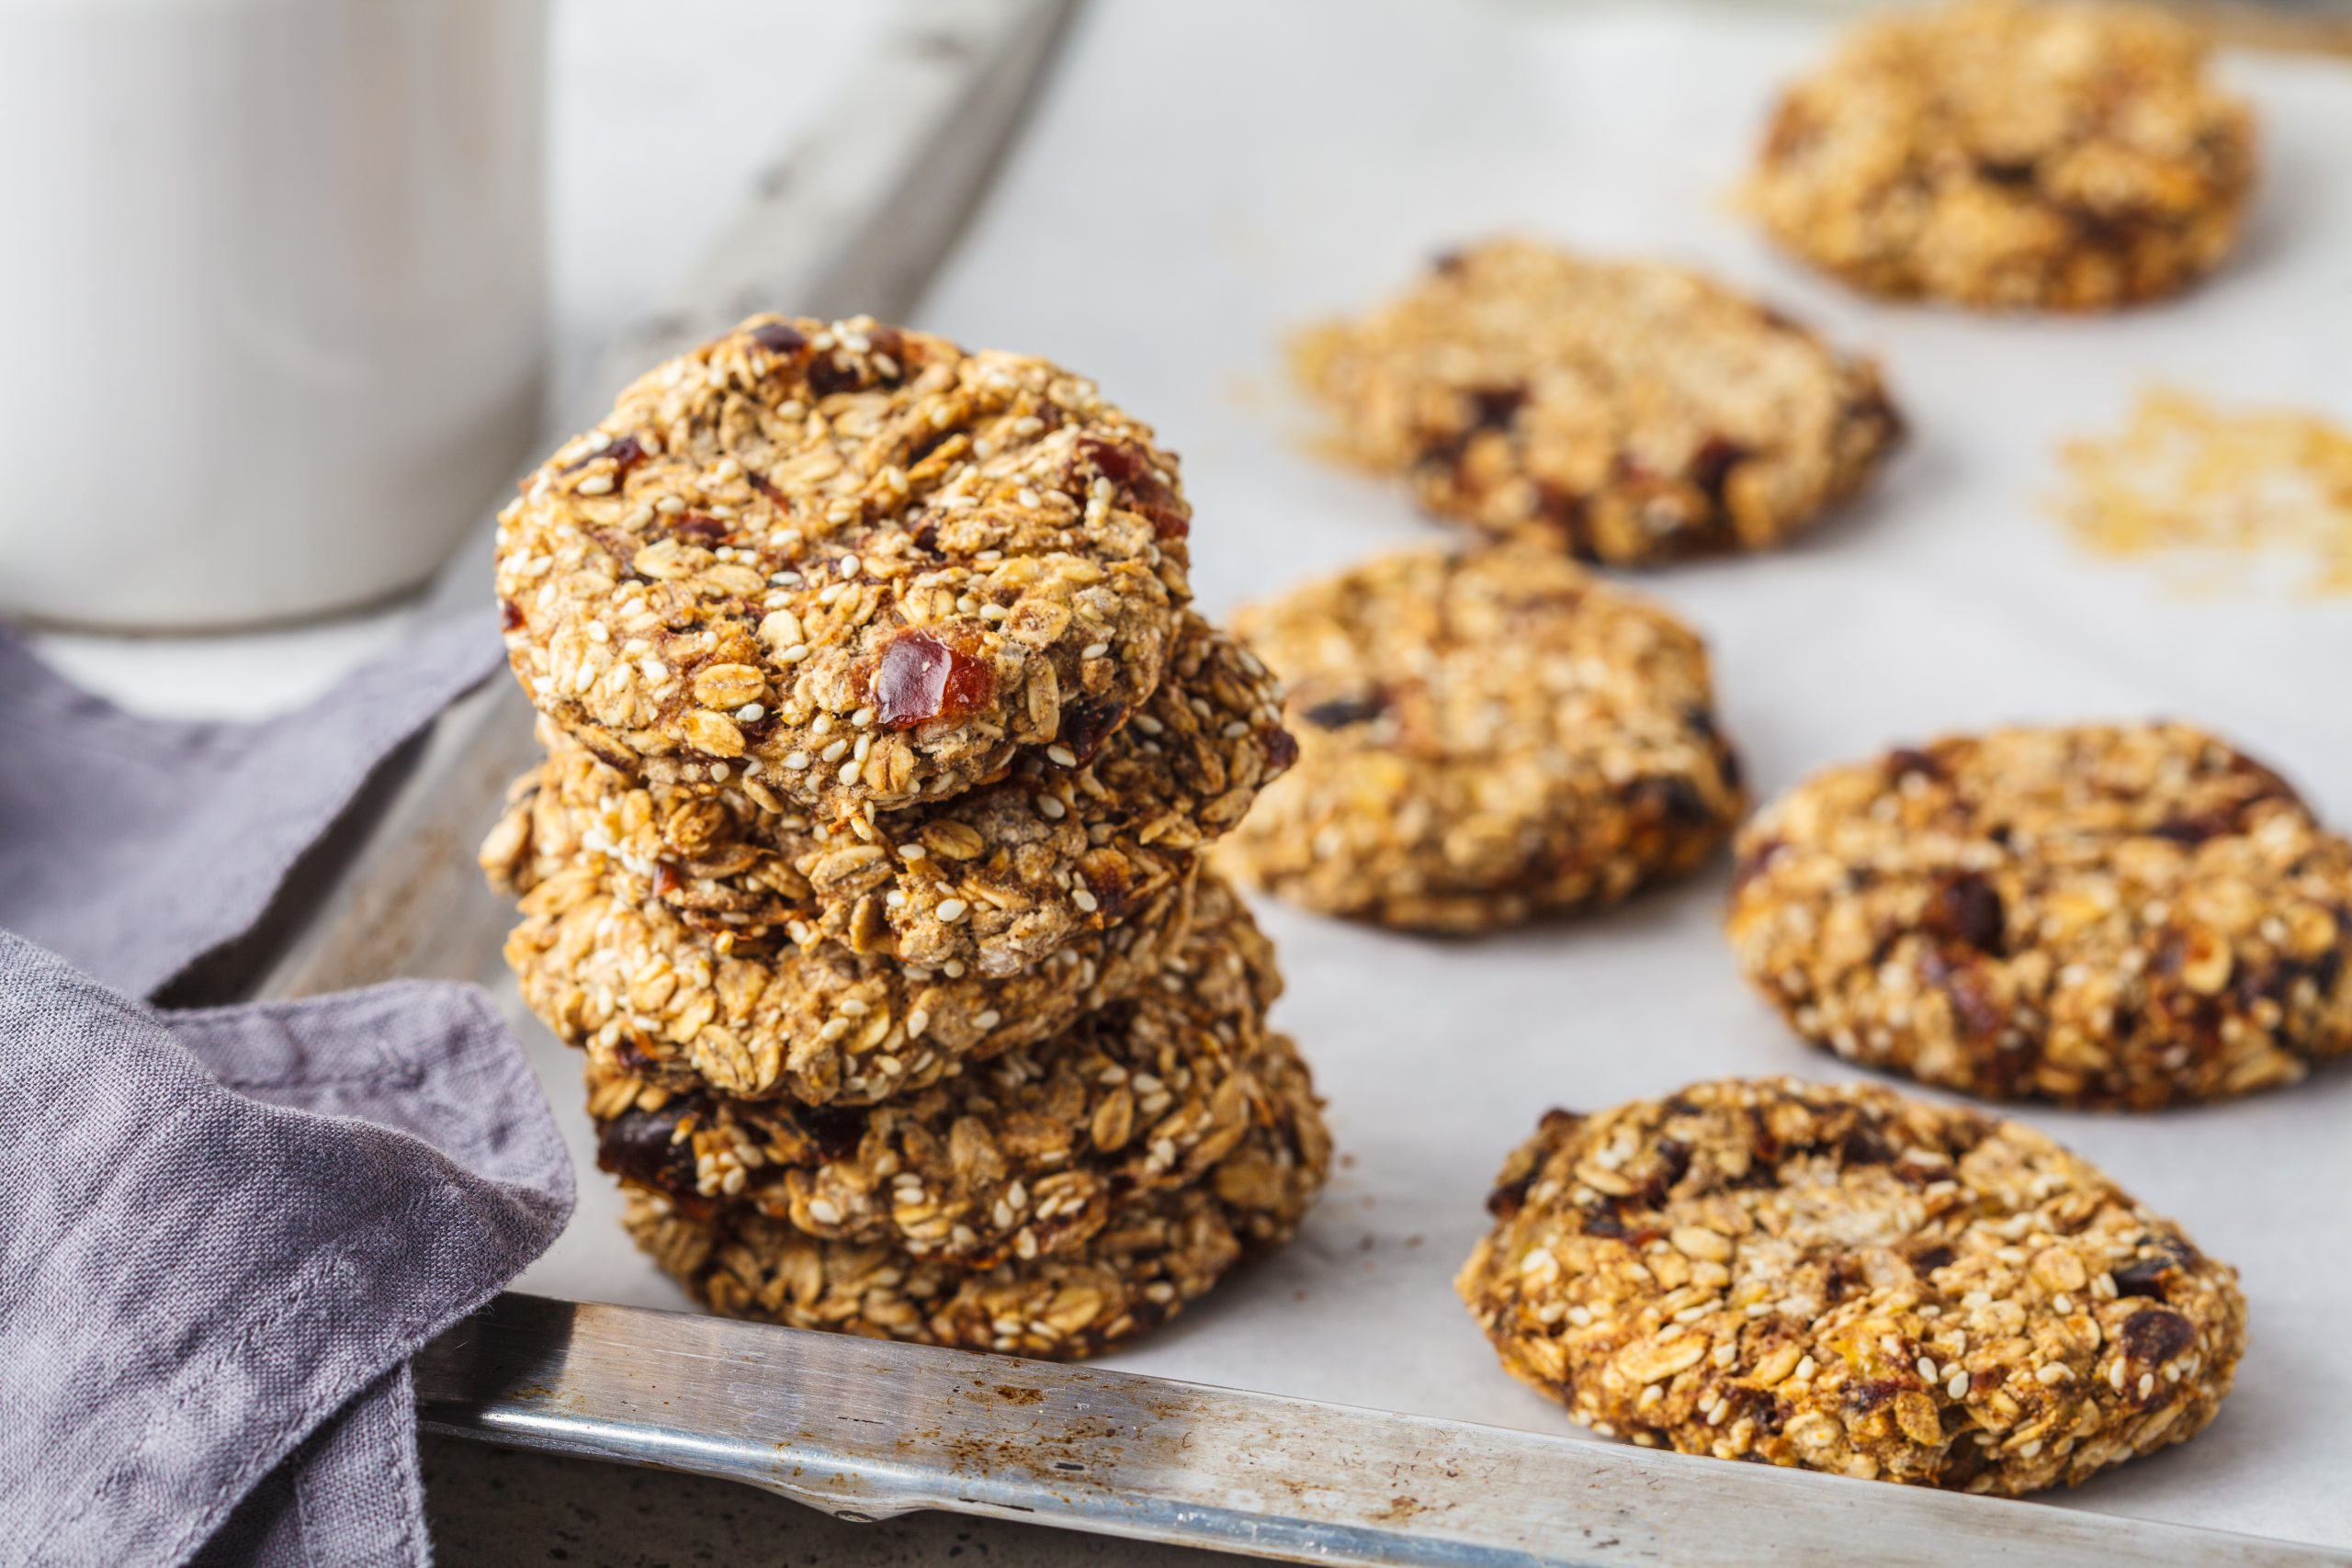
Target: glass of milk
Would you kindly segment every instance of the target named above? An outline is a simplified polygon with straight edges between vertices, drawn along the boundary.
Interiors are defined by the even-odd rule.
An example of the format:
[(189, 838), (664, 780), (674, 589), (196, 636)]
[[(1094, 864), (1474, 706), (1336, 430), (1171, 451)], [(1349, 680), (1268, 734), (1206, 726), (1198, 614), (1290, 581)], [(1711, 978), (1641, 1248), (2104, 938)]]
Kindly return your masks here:
[(0, 145), (10, 149), (0, 218), (0, 612), (58, 624), (157, 630), (238, 626), (356, 607), (418, 584), (506, 489), (535, 438), (546, 347), (543, 150), (544, 0), (0, 0)]

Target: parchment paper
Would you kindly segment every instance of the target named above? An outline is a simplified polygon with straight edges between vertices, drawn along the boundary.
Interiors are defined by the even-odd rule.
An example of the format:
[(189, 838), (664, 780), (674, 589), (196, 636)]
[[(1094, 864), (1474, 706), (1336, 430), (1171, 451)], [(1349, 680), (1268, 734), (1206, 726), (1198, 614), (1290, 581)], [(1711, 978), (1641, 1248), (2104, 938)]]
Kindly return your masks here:
[[(1945, 731), (2009, 721), (2173, 714), (2213, 726), (2287, 773), (2336, 826), (2352, 826), (2352, 604), (2261, 587), (2186, 595), (2159, 570), (2085, 558), (2043, 509), (2060, 439), (2116, 429), (2144, 383), (2164, 379), (2227, 402), (2285, 402), (2352, 417), (2352, 70), (2279, 57), (2232, 56), (2225, 70), (2260, 107), (2267, 181), (2241, 257), (2182, 301), (2102, 321), (1997, 320), (1866, 302), (1774, 255), (1725, 207), (1778, 82), (1820, 52), (1829, 23), (1701, 6), (1580, 7), (1344, 0), (1102, 0), (1088, 8), (1026, 136), (921, 322), (972, 344), (1022, 348), (1083, 369), (1184, 455), (1200, 595), (1213, 612), (1386, 547), (1439, 537), (1397, 490), (1309, 456), (1306, 416), (1281, 378), (1279, 342), (1303, 321), (1375, 302), (1448, 243), (1508, 229), (1709, 266), (1883, 361), (1916, 438), (1867, 500), (1785, 554), (1644, 575), (1638, 584), (1697, 623), (1714, 648), (1725, 723), (1766, 795), (1821, 765)], [(1506, 1377), (1450, 1290), (1498, 1162), (1550, 1104), (1591, 1109), (1722, 1074), (1853, 1075), (1796, 1042), (1737, 979), (1719, 928), (1726, 864), (1607, 914), (1470, 944), (1398, 938), (1261, 904), (1291, 983), (1277, 1015), (1314, 1062), (1345, 1164), (1300, 1239), (1112, 1365), (1185, 1379), (1573, 1435), (1561, 1412)], [(2096, 1160), (2245, 1274), (2253, 1340), (2234, 1393), (2207, 1434), (2056, 1500), (2099, 1510), (2352, 1547), (2352, 1340), (2343, 1310), (2352, 1275), (2352, 1066), (2290, 1090), (2225, 1107), (2131, 1119), (2017, 1111)], [(583, 1180), (581, 1220), (521, 1288), (663, 1306), (681, 1303), (617, 1235), (606, 1181)], [(539, 1035), (548, 1084), (582, 1150), (577, 1058)]]

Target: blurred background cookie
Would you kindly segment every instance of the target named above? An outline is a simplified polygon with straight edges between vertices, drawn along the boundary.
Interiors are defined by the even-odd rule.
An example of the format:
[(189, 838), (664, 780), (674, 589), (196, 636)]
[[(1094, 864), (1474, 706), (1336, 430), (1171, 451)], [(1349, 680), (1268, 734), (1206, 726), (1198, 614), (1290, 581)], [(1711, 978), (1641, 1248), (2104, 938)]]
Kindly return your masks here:
[(1315, 909), (1411, 929), (1470, 933), (1619, 898), (1645, 882), (1694, 866), (1727, 836), (1746, 804), (1736, 757), (1714, 720), (1708, 658), (1700, 638), (1663, 609), (1616, 590), (1554, 552), (1528, 546), (1391, 555), (1242, 614), (1238, 622), (1284, 681), (1300, 759), (1227, 841), (1219, 861), (1271, 891)]
[(1784, 1079), (1707, 1083), (1588, 1117), (1555, 1111), (1506, 1164), (1488, 1204), (1498, 1222), (1462, 1270), (1457, 1288), (1511, 1371), (1599, 1432), (1688, 1452), (2006, 1495), (2080, 1483), (2102, 1469), (2192, 1437), (2211, 1420), (2230, 1389), (2245, 1341), (2245, 1308), (2233, 1269), (2205, 1257), (2173, 1223), (2145, 1210), (2098, 1170), (2023, 1124), (1923, 1103), (1876, 1087), (1822, 1087)]
[(1505, 239), (1444, 255), (1413, 289), (1366, 317), (1312, 329), (1294, 345), (1297, 377), (1334, 419), (1337, 448), (1356, 462), (1407, 477), (1429, 511), (1496, 535), (1527, 537), (1584, 559), (1632, 565), (1775, 546), (1860, 487), (1900, 434), (1900, 423), (1870, 362), (1841, 356), (1781, 315), (1691, 272), (1657, 265), (1592, 261), (1525, 240)]
[(1729, 935), (1742, 968), (1803, 1036), (1847, 1058), (1985, 1097), (2136, 1109), (2223, 1098), (2301, 1079), (2313, 1061), (2352, 1050), (2352, 844), (2322, 828), (2287, 782), (2210, 735), (2183, 724), (2004, 729), (1826, 771), (1761, 810), (1741, 834)]
[(1747, 193), (1750, 206), (1773, 237), (1793, 253), (1867, 290), (1992, 309), (2103, 310), (2172, 294), (2215, 268), (2234, 246), (2255, 174), (2255, 125), (2249, 108), (2210, 79), (2205, 40), (2191, 25), (2157, 8), (2125, 4), (1966, 0), (1932, 10), (1892, 13), (1863, 22), (1823, 70), (1790, 87), (1777, 109)]

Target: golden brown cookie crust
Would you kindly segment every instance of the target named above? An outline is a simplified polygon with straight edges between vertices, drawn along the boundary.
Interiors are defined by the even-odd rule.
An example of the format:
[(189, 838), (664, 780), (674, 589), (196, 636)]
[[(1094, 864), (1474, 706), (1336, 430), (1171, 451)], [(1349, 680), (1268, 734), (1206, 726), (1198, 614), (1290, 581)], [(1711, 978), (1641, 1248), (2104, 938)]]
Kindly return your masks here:
[(1792, 252), (1873, 293), (1936, 299), (1983, 309), (2104, 310), (2175, 293), (2216, 267), (2234, 245), (2255, 175), (2255, 132), (2250, 110), (2210, 81), (2206, 41), (2190, 25), (2151, 6), (1965, 0), (1933, 10), (1893, 13), (1863, 22), (1823, 70), (1788, 90), (1775, 116), (1747, 199), (1768, 231)]
[(1728, 934), (1743, 970), (1804, 1037), (1849, 1059), (1985, 1097), (2134, 1109), (2221, 1099), (2301, 1079), (2312, 1062), (2352, 1051), (2352, 844), (2320, 827), (2289, 784), (2211, 735), (2183, 724), (2009, 729), (1945, 740), (1822, 773), (1761, 811), (1742, 833)]
[(1589, 261), (1522, 240), (1504, 240), (1446, 255), (1415, 289), (1363, 320), (1321, 326), (1300, 338), (1294, 359), (1302, 383), (1334, 416), (1340, 450), (1371, 468), (1407, 476), (1430, 511), (1498, 536), (1525, 537), (1589, 560), (1636, 564), (1773, 547), (1859, 488), (1899, 434), (1900, 423), (1870, 363), (1840, 357), (1786, 318), (1690, 272), (1654, 265)]
[(593, 1061), (679, 1092), (703, 1086), (741, 1099), (789, 1098), (811, 1105), (865, 1105), (920, 1089), (975, 1061), (1049, 1038), (1082, 1016), (1126, 997), (1157, 973), (1189, 929), (1193, 876), (1157, 895), (1117, 928), (1080, 936), (1034, 968), (999, 978), (917, 967), (854, 953), (822, 940), (804, 949), (732, 951), (725, 936), (705, 937), (659, 902), (636, 903), (613, 892), (605, 857), (591, 855), (531, 887), (503, 952), (526, 1005), (560, 1039), (587, 1051)]
[(589, 1072), (589, 1107), (599, 1129), (599, 1163), (633, 1187), (662, 1194), (690, 1216), (721, 1204), (755, 1208), (816, 1238), (892, 1246), (912, 1257), (974, 1267), (1068, 1254), (1084, 1247), (1118, 1207), (1148, 1193), (1193, 1184), (1225, 1158), (1253, 1125), (1272, 1122), (1280, 1108), (1312, 1097), (1292, 1045), (1265, 1030), (1265, 1011), (1281, 989), (1272, 948), (1232, 892), (1211, 878), (1200, 885), (1192, 932), (1163, 970), (1126, 1000), (1085, 1017), (1051, 1041), (1005, 1053), (928, 1088), (862, 1111), (736, 1100), (700, 1089), (678, 1094), (600, 1060)]
[(791, 1325), (1059, 1359), (1092, 1356), (1128, 1341), (1176, 1315), (1243, 1259), (1286, 1242), (1325, 1180), (1330, 1146), (1303, 1069), (1286, 1077), (1284, 1095), (1260, 1104), (1258, 1119), (1228, 1153), (1193, 1185), (1146, 1193), (1113, 1211), (1106, 1224), (1077, 1250), (977, 1270), (916, 1258), (890, 1247), (819, 1239), (743, 1203), (723, 1204), (701, 1218), (690, 1217), (664, 1198), (633, 1196), (626, 1219), (639, 1246), (715, 1312)]
[(956, 793), (997, 776), (1026, 748), (1071, 767), (1091, 755), (1157, 685), (1185, 600), (1189, 517), (1170, 457), (1086, 382), (1042, 360), (1001, 353), (967, 354), (944, 339), (875, 324), (759, 317), (633, 383), (597, 429), (559, 449), (499, 520), (497, 577), (512, 665), (535, 704), (611, 766), (658, 782), (697, 786), (748, 778), (828, 818)]
[(2245, 1342), (2245, 1303), (2233, 1269), (2204, 1257), (2173, 1223), (2144, 1210), (2098, 1170), (2024, 1125), (1912, 1100), (1878, 1087), (1832, 1088), (1770, 1079), (1711, 1083), (1588, 1117), (1555, 1111), (1504, 1168), (1490, 1205), (1498, 1221), (1463, 1269), (1457, 1288), (1513, 1374), (1563, 1403), (1579, 1423), (1653, 1447), (2007, 1496), (2079, 1483), (2106, 1467), (2189, 1438), (2206, 1425), (2229, 1390)]
[(1237, 823), (1261, 786), (1289, 764), (1296, 746), (1282, 727), (1281, 689), (1261, 661), (1232, 637), (1188, 612), (1160, 688), (1090, 762), (1071, 770), (1030, 754), (1003, 779), (956, 796), (835, 823), (816, 817), (752, 779), (697, 789), (633, 782), (543, 723), (550, 760), (520, 784), (482, 855), (494, 883), (514, 893), (591, 852), (605, 857), (607, 885), (629, 903), (662, 902), (687, 925), (748, 952), (831, 941), (862, 956), (1000, 977), (1038, 965), (1076, 937), (1114, 928), (1188, 875), (1198, 851)]
[(1219, 863), (1273, 892), (1318, 910), (1412, 929), (1469, 933), (1617, 899), (1645, 882), (1692, 867), (1726, 837), (1746, 804), (1734, 753), (1714, 721), (1708, 659), (1699, 637), (1660, 608), (1614, 589), (1554, 553), (1526, 547), (1390, 555), (1244, 614), (1239, 625), (1285, 681), (1300, 756), (1220, 851)]

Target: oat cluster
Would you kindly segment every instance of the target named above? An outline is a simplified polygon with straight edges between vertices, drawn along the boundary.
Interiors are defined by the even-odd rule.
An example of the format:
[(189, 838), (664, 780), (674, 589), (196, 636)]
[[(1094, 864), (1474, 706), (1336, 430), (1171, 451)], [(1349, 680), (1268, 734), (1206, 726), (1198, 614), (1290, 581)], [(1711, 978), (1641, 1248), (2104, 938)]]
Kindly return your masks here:
[(1748, 202), (1774, 239), (1810, 262), (1874, 293), (1933, 298), (1981, 309), (2105, 310), (2175, 293), (2217, 266), (2234, 245), (2255, 175), (2255, 134), (2249, 109), (2211, 81), (2204, 38), (2187, 22), (2153, 6), (2014, 0), (1963, 0), (1934, 10), (1893, 12), (1862, 24), (1825, 68), (1789, 89), (1776, 112), (1748, 191)]
[(1467, 933), (1616, 900), (1648, 881), (1690, 868), (1721, 845), (1747, 804), (1736, 758), (1715, 720), (1707, 654), (1698, 637), (1661, 608), (1610, 586), (1556, 553), (1522, 545), (1386, 556), (1243, 615), (1239, 625), (1284, 677), (1300, 757), (1221, 851), (1221, 862), (1272, 891), (1321, 911), (1409, 929)]
[(2077, 539), (2091, 549), (2118, 558), (2174, 554), (2188, 570), (2182, 574), (2200, 588), (2268, 556), (2290, 558), (2309, 571), (2304, 584), (2312, 593), (2352, 594), (2352, 427), (2319, 414), (2288, 408), (2230, 410), (2179, 390), (2153, 389), (2143, 395), (2126, 427), (2111, 435), (2069, 441), (2060, 451), (2071, 482), (2058, 507)]
[(2352, 1052), (2352, 843), (2323, 829), (2287, 782), (2210, 735), (2183, 724), (2010, 729), (1945, 740), (1822, 773), (1764, 809), (1741, 834), (1729, 935), (1744, 971), (1803, 1035), (1846, 1058), (1982, 1096), (2138, 1110), (2224, 1098), (2301, 1079), (2314, 1060)]
[(1296, 758), (1278, 682), (1253, 652), (1189, 608), (1186, 503), (1172, 458), (1085, 382), (1048, 364), (875, 324), (763, 317), (639, 379), (596, 431), (560, 448), (501, 519), (497, 569), (513, 664), (539, 712), (545, 761), (517, 782), (479, 858), (523, 915), (505, 949), (531, 1010), (584, 1055), (602, 1162), (630, 1190), (629, 1228), (655, 1258), (717, 1310), (808, 1325), (1043, 1355), (1090, 1355), (1168, 1318), (1247, 1254), (1286, 1239), (1323, 1180), (1329, 1151), (1306, 1066), (1264, 1018), (1281, 986), (1269, 943), (1201, 857)]
[(1860, 487), (1900, 434), (1900, 423), (1870, 363), (1841, 357), (1789, 320), (1694, 273), (1659, 265), (1591, 261), (1524, 241), (1505, 240), (1446, 255), (1415, 288), (1365, 318), (1311, 330), (1294, 349), (1298, 378), (1335, 418), (1340, 450), (1371, 468), (1405, 476), (1430, 512), (1494, 535), (1529, 539), (1584, 559), (1632, 565), (1772, 547)]
[(1689, 1452), (2007, 1496), (2081, 1482), (2107, 1467), (2194, 1436), (2227, 1394), (2245, 1343), (2245, 1305), (2233, 1269), (2205, 1257), (2174, 1223), (2144, 1209), (2100, 1172), (2025, 1125), (1913, 1100), (1876, 1087), (1831, 1088), (1775, 1080), (1714, 1082), (1586, 1117), (1555, 1111), (1505, 1167), (1489, 1203), (1498, 1222), (1462, 1270), (1457, 1289), (1512, 1372), (1600, 1433)]

